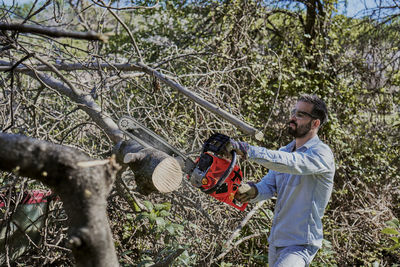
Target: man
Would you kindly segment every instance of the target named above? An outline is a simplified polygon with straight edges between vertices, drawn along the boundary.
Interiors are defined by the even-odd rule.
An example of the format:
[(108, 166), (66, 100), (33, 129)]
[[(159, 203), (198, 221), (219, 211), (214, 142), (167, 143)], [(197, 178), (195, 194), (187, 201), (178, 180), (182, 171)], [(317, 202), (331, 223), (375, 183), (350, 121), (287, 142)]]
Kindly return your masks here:
[(227, 146), (228, 151), (235, 150), (238, 154), (258, 163), (269, 169), (268, 174), (258, 183), (254, 184), (250, 183), (243, 185), (234, 197), (241, 202), (255, 202), (267, 199), (277, 195), (273, 222), (269, 237), (269, 267), (308, 266), (322, 245), (323, 233), (321, 220), (332, 191), (335, 168), (334, 158), (330, 148), (319, 139), (317, 134), (319, 129), (327, 120), (327, 109), (325, 103), (315, 95), (303, 95), (298, 100), (297, 104), (290, 114), (289, 127), (289, 134), (293, 136), (294, 140), (286, 146), (276, 151), (260, 147), (251, 146), (246, 143), (233, 140)]

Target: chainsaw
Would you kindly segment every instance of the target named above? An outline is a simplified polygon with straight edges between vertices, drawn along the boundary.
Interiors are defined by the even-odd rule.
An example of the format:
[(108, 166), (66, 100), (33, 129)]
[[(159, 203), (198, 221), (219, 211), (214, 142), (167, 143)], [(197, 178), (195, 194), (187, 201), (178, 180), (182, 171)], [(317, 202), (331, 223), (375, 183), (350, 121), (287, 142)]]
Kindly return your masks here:
[(160, 150), (171, 156), (176, 158), (181, 165), (182, 169), (191, 185), (199, 189), (204, 193), (239, 210), (244, 211), (248, 203), (238, 204), (234, 197), (242, 181), (243, 174), (237, 162), (237, 156), (235, 151), (231, 151), (231, 159), (227, 159), (222, 156), (226, 145), (231, 139), (227, 136), (219, 133), (215, 133), (205, 141), (202, 147), (202, 151), (195, 161), (194, 161), (171, 145), (161, 137), (156, 134), (132, 118), (126, 116), (119, 118), (118, 126), (127, 136), (135, 141), (145, 148), (150, 147)]

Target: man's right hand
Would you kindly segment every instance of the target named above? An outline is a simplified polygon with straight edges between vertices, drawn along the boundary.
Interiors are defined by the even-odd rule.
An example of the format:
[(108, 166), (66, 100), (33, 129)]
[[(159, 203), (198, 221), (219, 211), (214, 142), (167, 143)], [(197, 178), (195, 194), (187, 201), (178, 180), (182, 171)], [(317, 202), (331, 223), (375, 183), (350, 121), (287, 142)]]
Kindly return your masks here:
[(243, 184), (241, 185), (240, 185), (238, 190), (235, 195), (235, 199), (242, 203), (246, 203), (252, 199), (253, 199), (258, 195), (258, 191), (255, 185), (253, 184)]

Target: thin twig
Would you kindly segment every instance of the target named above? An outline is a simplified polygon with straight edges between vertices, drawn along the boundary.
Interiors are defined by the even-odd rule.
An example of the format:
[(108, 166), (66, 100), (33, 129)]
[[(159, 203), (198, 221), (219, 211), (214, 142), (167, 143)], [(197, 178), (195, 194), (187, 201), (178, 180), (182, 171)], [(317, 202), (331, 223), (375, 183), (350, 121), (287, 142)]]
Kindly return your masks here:
[(134, 38), (132, 33), (129, 28), (121, 19), (112, 9), (110, 6), (106, 6), (106, 4), (101, 0), (100, 1), (103, 5), (107, 7), (107, 9), (117, 20), (123, 27), (127, 32), (131, 40), (135, 50), (139, 58), (139, 61), (142, 62), (143, 62), (143, 59), (139, 49)]
[(75, 95), (80, 96), (81, 94), (77, 88), (75, 88), (75, 86), (60, 72), (58, 70), (53, 64), (47, 62), (41, 58), (37, 56), (34, 56), (36, 59), (40, 61), (40, 62), (48, 67), (62, 79), (69, 87)]
[(102, 3), (99, 3), (95, 1), (93, 1), (95, 4), (101, 7), (118, 11), (128, 11), (140, 9), (153, 9), (159, 7), (160, 7), (159, 2), (158, 0), (153, 6), (146, 7), (148, 6), (133, 6), (115, 7), (111, 7), (110, 5), (106, 5), (103, 1), (99, 1)]
[(225, 257), (231, 250), (239, 245), (245, 241), (246, 241), (253, 238), (260, 236), (260, 233), (254, 233), (254, 234), (247, 236), (241, 239), (236, 242), (228, 249), (227, 249), (222, 253), (215, 258), (215, 261), (218, 261)]
[[(240, 233), (243, 228), (252, 217), (262, 206), (267, 200), (263, 200), (263, 201), (258, 202), (254, 208), (250, 211), (242, 221), (240, 224), (232, 234), (229, 239), (225, 242), (224, 247), (225, 247), (225, 251), (215, 258), (214, 261), (215, 262), (221, 259), (233, 248), (238, 245), (233, 245), (231, 244), (233, 241)], [(241, 241), (242, 242), (245, 240)]]

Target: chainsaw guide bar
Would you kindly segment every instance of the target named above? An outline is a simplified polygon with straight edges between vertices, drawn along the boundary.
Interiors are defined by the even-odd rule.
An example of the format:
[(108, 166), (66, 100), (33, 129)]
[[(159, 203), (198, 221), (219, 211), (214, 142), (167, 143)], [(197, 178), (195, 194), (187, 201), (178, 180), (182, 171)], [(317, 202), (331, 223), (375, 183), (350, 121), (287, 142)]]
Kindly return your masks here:
[(178, 150), (172, 146), (165, 140), (161, 137), (150, 130), (132, 118), (127, 116), (124, 116), (119, 119), (118, 124), (119, 129), (125, 133), (128, 137), (134, 140), (138, 143), (145, 148), (154, 148), (160, 150), (173, 157), (178, 161), (182, 168), (182, 172), (189, 174), (195, 168), (195, 163), (183, 153)]
[(201, 155), (197, 158), (196, 162), (192, 161), (189, 157), (175, 148), (162, 138), (132, 118), (125, 116), (119, 119), (118, 124), (119, 128), (130, 138), (134, 140), (145, 148), (154, 148), (164, 152), (169, 155), (175, 158), (179, 163), (183, 172), (187, 174), (187, 179), (191, 185), (199, 189), (203, 192), (218, 200), (243, 211), (246, 207), (248, 203), (243, 203), (239, 206), (234, 197), (242, 181), (243, 174), (238, 164), (236, 164), (237, 160), (236, 153), (232, 151), (230, 160), (223, 157), (224, 151), (227, 143), (230, 142), (230, 137), (219, 133), (215, 133), (204, 143)]

